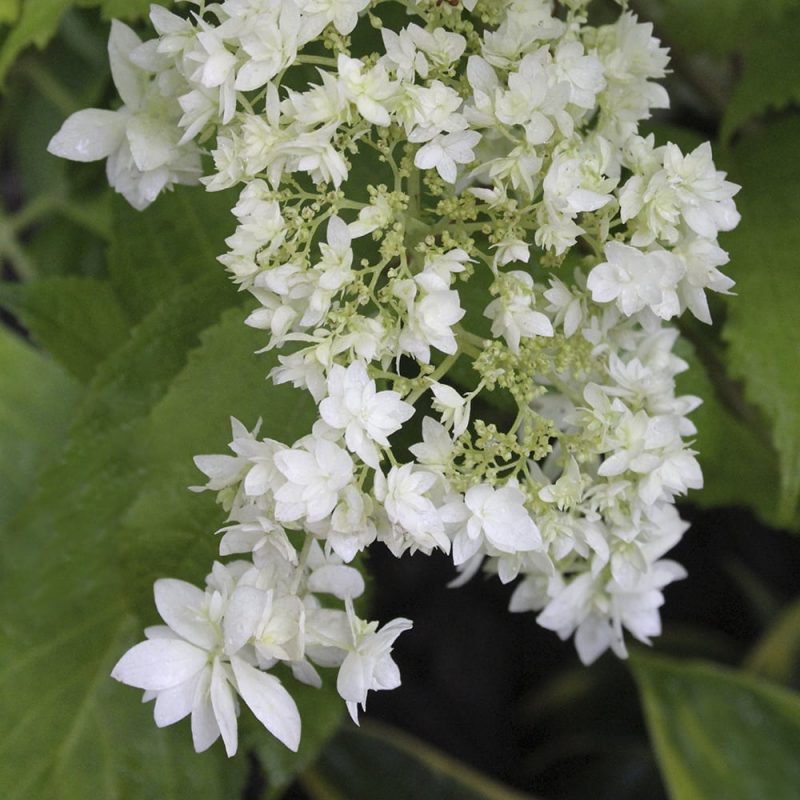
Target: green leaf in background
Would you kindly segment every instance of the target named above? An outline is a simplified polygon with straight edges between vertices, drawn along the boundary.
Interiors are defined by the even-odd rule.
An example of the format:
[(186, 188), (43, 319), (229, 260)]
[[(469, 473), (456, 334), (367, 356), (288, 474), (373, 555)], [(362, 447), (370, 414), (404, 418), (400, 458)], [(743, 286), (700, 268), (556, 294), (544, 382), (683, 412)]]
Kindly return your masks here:
[[(249, 725), (247, 731), (247, 743), (252, 749), (263, 771), (266, 785), (262, 800), (278, 800), (297, 776), (305, 772), (317, 759), (321, 751), (338, 729), (344, 716), (345, 707), (335, 687), (336, 677), (334, 670), (321, 670), (323, 687), (318, 689), (293, 682), (289, 684), (303, 723), (302, 736), (298, 753), (292, 753), (269, 735), (265, 735), (261, 725)], [(289, 672), (284, 671), (281, 680)]]
[(20, 0), (0, 0), (0, 24), (13, 23), (17, 18), (19, 14), (19, 10)]
[(723, 142), (729, 141), (731, 137), (744, 123), (769, 111), (781, 111), (793, 103), (800, 103), (800, 59), (797, 55), (797, 43), (800, 39), (800, 9), (794, 9), (772, 24), (758, 25), (743, 54), (743, 65), (741, 77), (735, 87), (722, 121), (720, 136)]
[[(213, 531), (222, 521), (212, 498), (195, 496), (184, 487), (198, 480), (190, 459), (194, 453), (222, 451), (229, 435), (228, 415), (234, 413), (250, 424), (263, 415), (266, 430), (289, 440), (308, 432), (312, 412), (291, 394), (268, 390), (265, 378), (271, 358), (254, 356), (262, 335), (242, 325), (246, 309), (234, 308), (218, 322), (221, 311), (239, 299), (211, 254), (224, 245), (211, 239), (193, 267), (200, 276), (177, 291), (169, 290), (132, 330), (129, 338), (98, 366), (70, 430), (43, 473), (38, 488), (3, 532), (0, 583), (0, 646), (6, 661), (0, 672), (0, 797), (17, 799), (154, 798), (216, 800), (239, 792), (247, 759), (227, 760), (219, 747), (204, 756), (194, 756), (187, 723), (163, 731), (154, 727), (151, 707), (140, 704), (140, 694), (109, 679), (110, 666), (156, 617), (151, 596), (153, 578), (164, 574), (201, 582), (217, 550)], [(187, 243), (195, 233), (192, 220), (202, 213), (204, 193), (187, 191), (184, 199), (192, 213), (176, 223), (171, 235)], [(159, 241), (133, 239), (127, 243), (146, 263)], [(158, 203), (145, 213), (159, 216)]]
[(139, 320), (164, 297), (180, 294), (188, 282), (215, 269), (221, 286), (226, 285), (231, 297), (236, 294), (224, 277), (224, 271), (215, 259), (225, 251), (224, 238), (233, 233), (235, 222), (230, 210), (235, 203), (236, 192), (208, 193), (199, 188), (178, 190), (161, 196), (157, 203), (158, 213), (141, 213), (134, 210), (117, 194), (113, 199), (114, 233), (109, 253), (109, 266), (111, 283), (130, 319)]
[[(7, 22), (14, 23), (0, 44), (0, 84), (2, 84), (9, 68), (23, 50), (32, 45), (43, 48), (55, 34), (63, 15), (71, 8), (76, 6), (92, 8), (99, 7), (105, 19), (117, 18), (129, 21), (139, 19), (146, 16), (154, 0), (26, 0), (21, 6), (21, 13), (16, 14), (17, 4), (8, 0), (0, 0), (0, 24)], [(168, 4), (168, 0), (164, 0), (161, 4)]]
[(48, 459), (54, 458), (61, 449), (63, 436), (80, 395), (80, 387), (61, 368), (7, 329), (0, 329), (0, 445), (0, 525), (9, 519), (18, 509), (33, 490), (40, 465)]
[(800, 784), (800, 695), (737, 671), (698, 661), (681, 661), (637, 653), (631, 664), (641, 693), (649, 728), (663, 774), (673, 800), (796, 800)]
[(62, 15), (74, 4), (74, 0), (30, 0), (23, 4), (20, 15), (0, 46), (0, 84), (2, 83), (9, 68), (22, 50), (31, 45), (35, 45), (40, 48), (44, 47), (55, 33)]
[(155, 4), (164, 5), (171, 5), (172, 0), (78, 0), (78, 5), (85, 7), (100, 7), (103, 18), (108, 19), (137, 20), (147, 17), (151, 6)]
[(107, 281), (86, 277), (56, 277), (35, 280), (19, 285), (0, 284), (0, 303), (15, 314), (29, 333), (32, 339), (82, 382), (89, 381), (98, 363), (113, 352), (128, 336), (128, 322), (111, 286)]
[(717, 55), (734, 52), (744, 44), (743, 30), (749, 33), (763, 25), (780, 18), (784, 11), (798, 5), (798, 0), (762, 0), (758, 4), (748, 0), (665, 0), (640, 0), (635, 5), (637, 12), (656, 23), (658, 33), (667, 43), (687, 52), (707, 51)]
[(747, 670), (757, 675), (794, 688), (800, 688), (800, 600), (796, 600), (783, 609), (749, 654), (744, 664)]
[(274, 387), (265, 380), (266, 373), (275, 363), (275, 354), (255, 355), (261, 334), (243, 325), (244, 309), (236, 306), (224, 314), (219, 322), (202, 333), (199, 346), (190, 353), (188, 362), (151, 409), (131, 449), (146, 467), (146, 473), (138, 475), (137, 497), (120, 522), (120, 545), (127, 593), (134, 608), (151, 606), (153, 580), (170, 574), (197, 581), (208, 572), (217, 551), (217, 542), (212, 533), (224, 520), (211, 492), (199, 496), (186, 488), (205, 479), (195, 467), (191, 458), (198, 453), (226, 453), (230, 435), (229, 416), (236, 416), (251, 429), (262, 418), (261, 435), (290, 442), (309, 432), (317, 411), (309, 394), (300, 395), (289, 386)]
[[(44, 474), (39, 490), (7, 527), (3, 539), (3, 573), (0, 582), (0, 604), (4, 620), (0, 645), (9, 658), (0, 676), (0, 711), (5, 721), (0, 741), (0, 795), (5, 798), (166, 797), (180, 798), (186, 785), (193, 786), (193, 796), (213, 799), (221, 789), (224, 757), (219, 759), (217, 781), (209, 774), (196, 785), (186, 744), (178, 738), (186, 731), (157, 732), (147, 728), (148, 709), (123, 697), (126, 688), (109, 686), (108, 670), (141, 629), (140, 611), (126, 604), (126, 586), (115, 556), (121, 545), (120, 520), (126, 507), (135, 500), (148, 465), (135, 450), (145, 421), (141, 418), (117, 419), (114, 426), (93, 425), (92, 408), (113, 405), (114, 383), (97, 397), (90, 389), (81, 416), (63, 446), (61, 456)], [(109, 775), (121, 776), (118, 786), (110, 796)], [(162, 353), (175, 344), (165, 335), (160, 344)], [(150, 396), (148, 385), (138, 390), (145, 399)], [(152, 749), (162, 757), (151, 759)]]
[(772, 440), (780, 458), (781, 488), (777, 519), (780, 524), (790, 526), (796, 521), (800, 484), (800, 317), (797, 304), (800, 296), (800, 226), (796, 223), (800, 217), (800, 162), (797, 158), (797, 145), (800, 140), (800, 117), (794, 116), (774, 123), (742, 141), (730, 154), (730, 177), (744, 187), (736, 198), (743, 220), (736, 230), (724, 237), (723, 243), (730, 251), (731, 261), (726, 271), (736, 280), (737, 298), (728, 304), (728, 317), (722, 335), (729, 345), (729, 368), (732, 376), (743, 382), (747, 399), (763, 411), (773, 425)]
[[(780, 480), (776, 456), (770, 442), (764, 442), (763, 435), (758, 429), (742, 420), (725, 402), (718, 392), (704, 365), (697, 357), (688, 341), (682, 338), (677, 347), (677, 353), (689, 363), (689, 369), (677, 377), (677, 393), (697, 396), (703, 399), (703, 404), (690, 415), (698, 430), (692, 446), (698, 453), (697, 457), (703, 471), (704, 489), (690, 494), (691, 502), (704, 508), (731, 506), (745, 506), (751, 508), (766, 523), (776, 523)], [(726, 377), (718, 374), (717, 380), (725, 385)]]
[(533, 800), (531, 796), (510, 789), (470, 768), (421, 741), (390, 726), (364, 720), (359, 728), (346, 725), (325, 749), (315, 766), (301, 777), (302, 786), (312, 800), (414, 800), (421, 798), (435, 798), (439, 800)]

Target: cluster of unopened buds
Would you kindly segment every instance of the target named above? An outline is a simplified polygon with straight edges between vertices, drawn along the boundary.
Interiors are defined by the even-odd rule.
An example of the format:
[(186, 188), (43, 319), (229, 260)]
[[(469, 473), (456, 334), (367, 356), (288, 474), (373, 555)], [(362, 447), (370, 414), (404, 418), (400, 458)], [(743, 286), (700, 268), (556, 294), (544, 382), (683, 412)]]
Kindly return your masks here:
[(728, 261), (716, 235), (737, 225), (733, 186), (715, 169), (707, 143), (688, 154), (638, 134), (639, 123), (669, 100), (660, 84), (669, 59), (651, 29), (623, 7), (613, 24), (591, 25), (587, 0), (228, 0), (195, 4), (181, 15), (154, 5), (149, 16), (158, 36), (143, 42), (124, 24), (113, 22), (108, 51), (121, 108), (83, 110), (70, 117), (49, 145), (52, 152), (74, 160), (106, 159), (110, 184), (141, 209), (174, 184), (201, 183), (210, 191), (242, 186), (234, 212), (238, 224), (220, 261), (258, 304), (245, 323), (265, 332), (265, 350), (278, 350), (272, 381), (313, 395), (319, 418), (298, 442), (278, 442), (234, 419), (230, 455), (198, 455), (196, 463), (228, 515), (219, 554), (203, 589), (169, 578), (155, 583), (155, 602), (166, 625), (155, 627), (117, 663), (112, 675), (155, 698), (155, 722), (165, 726), (189, 715), (197, 751), (222, 738), (229, 755), (237, 750), (238, 696), (280, 741), (296, 750), (301, 722), (291, 694), (271, 671), (282, 663), (299, 682), (320, 686), (318, 669), (338, 669), (337, 689), (355, 719), (369, 692), (400, 685), (391, 647), (411, 621), (367, 622), (353, 608), (365, 585), (352, 560), (377, 541), (394, 553), (450, 553), (461, 583), (483, 569), (514, 585), (510, 609), (537, 612), (537, 623), (575, 641), (581, 660), (589, 664), (608, 648), (625, 657), (624, 629), (643, 643), (659, 633), (663, 588), (685, 572), (665, 555), (686, 531), (674, 498), (703, 485), (687, 416), (700, 399), (675, 395), (675, 377), (687, 364), (671, 352), (679, 332), (667, 323), (686, 311), (710, 323), (706, 291), (727, 292), (733, 283), (717, 269)]

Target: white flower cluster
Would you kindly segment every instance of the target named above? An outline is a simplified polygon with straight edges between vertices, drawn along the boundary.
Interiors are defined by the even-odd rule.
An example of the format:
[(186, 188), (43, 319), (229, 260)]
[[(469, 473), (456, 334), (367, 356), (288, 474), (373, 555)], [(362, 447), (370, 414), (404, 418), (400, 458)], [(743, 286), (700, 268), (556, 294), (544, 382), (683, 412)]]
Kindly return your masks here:
[(663, 587), (685, 573), (665, 556), (687, 529), (674, 508), (675, 497), (703, 484), (690, 444), (695, 397), (675, 397), (675, 376), (687, 365), (672, 353), (678, 333), (664, 323), (686, 310), (710, 323), (706, 291), (726, 292), (733, 283), (718, 270), (728, 259), (716, 236), (736, 225), (735, 186), (715, 169), (708, 144), (688, 153), (639, 135), (639, 123), (669, 100), (656, 81), (666, 73), (667, 53), (646, 25), (624, 10), (614, 24), (590, 25), (586, 0), (556, 4), (541, 0), (225, 0), (178, 15), (154, 5), (150, 16), (158, 36), (143, 43), (123, 24), (113, 23), (109, 47), (113, 76), (124, 105), (115, 112), (91, 109), (73, 114), (50, 143), (51, 152), (80, 161), (108, 157), (109, 181), (138, 208), (173, 184), (201, 181), (209, 191), (242, 186), (234, 212), (238, 224), (220, 261), (258, 304), (247, 320), (279, 354), (271, 380), (311, 392), (320, 414), (310, 433), (294, 443), (262, 439), (234, 420), (230, 456), (199, 456), (196, 463), (229, 515), (219, 553), (247, 558), (213, 566), (205, 592), (174, 579), (156, 582), (156, 604), (168, 627), (155, 628), (116, 665), (114, 676), (156, 698), (155, 721), (163, 726), (191, 713), (195, 746), (202, 750), (221, 734), (229, 754), (236, 750), (237, 694), (279, 740), (296, 749), (300, 723), (292, 697), (270, 671), (283, 661), (298, 680), (318, 685), (316, 667), (339, 667), (337, 688), (354, 716), (370, 690), (393, 688), (401, 682), (390, 647), (411, 622), (397, 618), (381, 629), (358, 618), (351, 603), (364, 587), (352, 559), (377, 540), (395, 553), (442, 551), (451, 555), (462, 582), (482, 568), (515, 585), (510, 609), (536, 611), (539, 624), (574, 642), (586, 664), (608, 649), (625, 656), (624, 628), (642, 642), (659, 633)]

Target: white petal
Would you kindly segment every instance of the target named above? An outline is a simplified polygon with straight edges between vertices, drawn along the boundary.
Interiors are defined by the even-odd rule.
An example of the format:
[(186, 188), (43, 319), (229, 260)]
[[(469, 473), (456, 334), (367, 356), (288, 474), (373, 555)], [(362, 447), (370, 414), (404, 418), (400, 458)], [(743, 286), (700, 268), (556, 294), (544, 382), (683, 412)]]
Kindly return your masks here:
[(207, 749), (216, 741), (220, 734), (219, 727), (215, 717), (209, 695), (212, 669), (208, 667), (204, 671), (200, 681), (197, 686), (192, 710), (191, 727), (194, 747), (196, 752), (202, 752)]
[(453, 541), (452, 552), (454, 565), (459, 566), (465, 563), (477, 553), (481, 544), (480, 538), (471, 539), (465, 529), (461, 529), (456, 535)]
[(186, 717), (191, 713), (199, 675), (172, 688), (159, 692), (155, 700), (154, 713), (155, 722), (158, 727), (164, 727), (172, 724)]
[(370, 684), (371, 674), (370, 664), (368, 664), (366, 659), (357, 653), (351, 652), (346, 657), (339, 670), (337, 678), (337, 691), (343, 699), (356, 703), (365, 701)]
[(253, 634), (262, 617), (267, 600), (267, 593), (251, 586), (239, 586), (234, 591), (225, 612), (223, 627), (225, 654), (232, 655), (244, 646)]
[(274, 736), (291, 750), (297, 752), (301, 733), (301, 723), (299, 713), (295, 702), (277, 678), (253, 667), (238, 657), (232, 657), (231, 662), (237, 683), (239, 694), (253, 712), (256, 717)]
[(441, 145), (435, 141), (426, 145), (419, 150), (415, 157), (415, 166), (421, 169), (428, 169), (433, 168), (444, 155), (444, 151)]
[(154, 585), (154, 594), (156, 606), (163, 620), (180, 636), (203, 650), (211, 650), (217, 643), (214, 631), (209, 621), (201, 617), (205, 599), (205, 593), (197, 587), (184, 581), (175, 579), (158, 579)]
[(317, 671), (310, 662), (305, 661), (294, 661), (290, 663), (292, 673), (295, 679), (308, 685), (318, 688), (322, 688), (322, 681)]
[(210, 688), (210, 695), (213, 711), (224, 742), (227, 755), (231, 757), (236, 753), (238, 745), (238, 734), (234, 698), (232, 690), (227, 680), (224, 669), (218, 657), (214, 662)]
[(108, 44), (109, 62), (114, 82), (120, 97), (126, 105), (137, 111), (141, 104), (146, 76), (132, 64), (129, 57), (131, 52), (143, 43), (130, 27), (116, 20), (112, 20), (111, 29)]
[(328, 564), (316, 569), (309, 578), (308, 583), (309, 590), (315, 593), (329, 593), (343, 600), (345, 596), (353, 598), (358, 597), (363, 593), (365, 586), (362, 576), (356, 569), (342, 565), (332, 565)]
[(575, 646), (582, 663), (587, 666), (592, 663), (610, 646), (613, 636), (613, 631), (606, 620), (595, 616), (589, 616), (578, 628), (575, 635)]
[(444, 154), (443, 156), (436, 165), (436, 169), (440, 177), (445, 181), (449, 183), (455, 183), (457, 176), (457, 169), (453, 160), (448, 154)]
[(351, 236), (347, 225), (338, 215), (330, 218), (327, 228), (327, 242), (338, 252), (342, 252), (348, 249), (351, 244)]
[(169, 162), (173, 154), (172, 132), (165, 122), (145, 114), (138, 114), (131, 117), (126, 129), (126, 134), (134, 161), (138, 169), (143, 172), (149, 172), (165, 165)]
[(125, 134), (126, 115), (113, 111), (89, 108), (79, 111), (67, 118), (60, 129), (50, 141), (47, 150), (54, 155), (75, 161), (89, 162), (105, 158), (119, 148)]
[(184, 640), (160, 638), (141, 642), (129, 650), (117, 663), (110, 674), (115, 679), (128, 685), (147, 690), (157, 691), (173, 687), (191, 678), (203, 669), (207, 661), (207, 653)]

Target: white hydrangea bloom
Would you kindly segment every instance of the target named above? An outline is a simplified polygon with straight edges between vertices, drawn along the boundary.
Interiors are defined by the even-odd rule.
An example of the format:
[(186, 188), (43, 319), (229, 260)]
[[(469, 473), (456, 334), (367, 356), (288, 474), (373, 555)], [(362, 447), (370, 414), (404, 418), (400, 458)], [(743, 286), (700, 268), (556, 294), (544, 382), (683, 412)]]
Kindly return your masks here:
[(369, 378), (363, 362), (355, 361), (347, 369), (335, 364), (328, 375), (328, 396), (320, 405), (320, 414), (323, 420), (333, 428), (344, 429), (347, 447), (375, 470), (379, 467), (379, 454), (375, 444), (389, 448), (388, 437), (399, 429), (414, 413), (413, 406), (401, 400), (399, 393), (392, 391), (377, 392), (375, 382)]
[(729, 293), (734, 283), (720, 271), (728, 258), (717, 237), (737, 224), (736, 187), (715, 167), (708, 143), (684, 155), (677, 146), (639, 135), (639, 123), (670, 101), (659, 81), (667, 72), (668, 54), (649, 25), (625, 9), (611, 24), (590, 25), (587, 0), (559, 4), (536, 0), (436, 4), (409, 20), (406, 0), (227, 0), (176, 14), (154, 5), (150, 15), (157, 37), (144, 43), (122, 23), (112, 24), (108, 55), (122, 104), (116, 112), (89, 108), (70, 117), (51, 141), (50, 152), (79, 161), (106, 159), (109, 182), (139, 209), (176, 183), (201, 183), (209, 192), (239, 186), (234, 229), (219, 260), (255, 305), (245, 320), (276, 353), (270, 380), (311, 394), (318, 416), (297, 441), (287, 441), (267, 399), (264, 416), (274, 440), (232, 419), (231, 455), (200, 455), (194, 461), (228, 516), (220, 532), (220, 554), (241, 558), (213, 566), (205, 591), (179, 581), (157, 581), (155, 601), (167, 625), (154, 628), (117, 663), (113, 676), (148, 692), (159, 726), (191, 715), (195, 748), (204, 749), (220, 736), (229, 754), (237, 749), (237, 696), (280, 741), (296, 750), (301, 726), (291, 694), (268, 670), (282, 662), (298, 681), (319, 687), (327, 669), (339, 669), (337, 687), (355, 720), (370, 690), (395, 688), (401, 680), (390, 650), (411, 622), (399, 618), (382, 627), (358, 618), (351, 603), (365, 588), (353, 561), (377, 542), (398, 557), (410, 551), (452, 553), (459, 585), (483, 569), (514, 587), (510, 610), (536, 612), (539, 624), (573, 640), (586, 664), (608, 649), (626, 656), (625, 630), (644, 643), (659, 632), (663, 588), (685, 573), (664, 556), (687, 531), (674, 506), (675, 498), (703, 485), (689, 415), (700, 399), (676, 394), (675, 379), (688, 365), (673, 352), (679, 332), (666, 324), (686, 311), (710, 324), (708, 292)]
[(155, 698), (155, 721), (160, 726), (170, 725), (191, 714), (192, 732), (195, 749), (199, 752), (209, 748), (221, 735), (229, 756), (235, 755), (238, 745), (235, 695), (240, 696), (270, 732), (293, 751), (299, 746), (301, 722), (295, 703), (277, 678), (257, 670), (239, 657), (223, 658), (220, 624), (227, 601), (218, 591), (205, 592), (183, 581), (164, 579), (155, 583), (156, 606), (167, 625), (148, 629), (148, 639), (129, 650), (115, 666), (112, 674), (118, 681), (146, 690), (146, 699)]
[(124, 104), (116, 111), (89, 109), (76, 112), (69, 117), (49, 143), (48, 150), (55, 155), (77, 161), (91, 161), (107, 159), (107, 173), (110, 185), (123, 195), (130, 204), (140, 210), (152, 203), (161, 191), (176, 184), (196, 184), (201, 176), (200, 152), (193, 143), (184, 143), (175, 122), (180, 114), (163, 90), (168, 83), (153, 78), (160, 65), (147, 59), (136, 59), (136, 53), (143, 53), (141, 40), (128, 26), (115, 20), (112, 25), (108, 49), (114, 83)]
[(350, 621), (352, 636), (352, 641), (347, 655), (340, 666), (337, 681), (337, 690), (342, 698), (346, 700), (349, 713), (355, 722), (358, 723), (358, 705), (365, 709), (368, 692), (373, 691), (393, 689), (400, 685), (399, 669), (391, 657), (392, 647), (399, 634), (412, 628), (412, 621), (402, 618), (395, 619), (378, 629), (378, 622), (366, 623), (356, 618), (348, 601), (348, 616)]
[(623, 314), (630, 316), (649, 307), (656, 315), (664, 319), (669, 319), (680, 314), (680, 304), (677, 293), (677, 287), (685, 272), (685, 265), (679, 257), (665, 250), (655, 250), (643, 252), (635, 247), (612, 241), (605, 248), (606, 262), (597, 265), (588, 276), (587, 285), (595, 302), (602, 303), (614, 301)]

